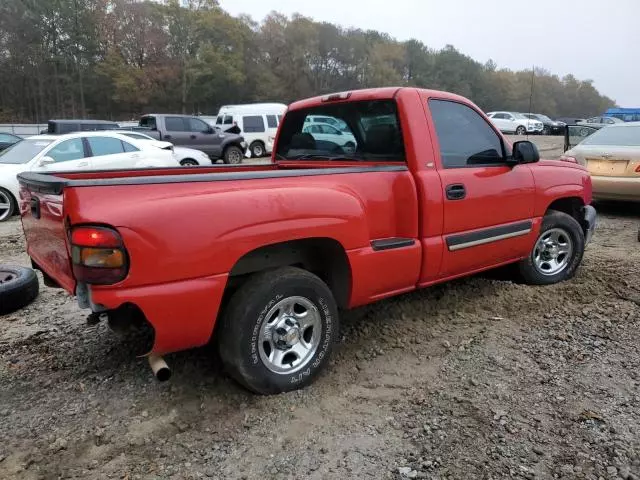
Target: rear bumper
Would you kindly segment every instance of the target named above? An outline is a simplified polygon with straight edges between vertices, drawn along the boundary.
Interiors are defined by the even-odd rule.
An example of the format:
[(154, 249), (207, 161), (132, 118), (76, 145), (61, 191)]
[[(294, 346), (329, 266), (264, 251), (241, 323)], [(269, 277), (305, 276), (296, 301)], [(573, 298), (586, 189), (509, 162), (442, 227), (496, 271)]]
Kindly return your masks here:
[(596, 223), (597, 213), (594, 207), (590, 205), (588, 205), (583, 208), (585, 236), (585, 246), (590, 242), (593, 236), (595, 229)]
[(601, 200), (640, 201), (640, 177), (615, 177), (597, 176), (591, 175), (592, 182), (593, 198)]
[(114, 310), (125, 304), (134, 304), (140, 309), (154, 330), (154, 343), (150, 353), (160, 355), (205, 345), (211, 338), (227, 281), (227, 274), (140, 287), (90, 287), (91, 302), (107, 310)]

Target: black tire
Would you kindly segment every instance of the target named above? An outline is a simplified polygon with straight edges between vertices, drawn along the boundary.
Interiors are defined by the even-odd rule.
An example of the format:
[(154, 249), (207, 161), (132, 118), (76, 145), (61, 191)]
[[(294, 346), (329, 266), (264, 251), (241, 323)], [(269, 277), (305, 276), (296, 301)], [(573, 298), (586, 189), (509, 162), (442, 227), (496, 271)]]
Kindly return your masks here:
[[(521, 277), (524, 282), (531, 285), (548, 285), (557, 283), (572, 278), (575, 274), (582, 260), (585, 246), (585, 237), (583, 229), (576, 219), (565, 213), (553, 210), (549, 210), (543, 219), (540, 233), (529, 256), (518, 263), (518, 269)], [(566, 261), (566, 266), (561, 270), (554, 274), (548, 273), (543, 273), (536, 266), (536, 246), (543, 236), (552, 230), (558, 232), (562, 232), (566, 236), (565, 241), (570, 240), (572, 247), (571, 252)]]
[(224, 150), (223, 159), (224, 163), (229, 164), (240, 164), (244, 155), (242, 151), (239, 147), (233, 145), (228, 147)]
[[(339, 319), (337, 307), (331, 291), (321, 279), (309, 272), (298, 268), (287, 267), (256, 274), (252, 277), (233, 294), (220, 321), (220, 325), (216, 335), (220, 356), (227, 371), (236, 381), (251, 391), (261, 394), (273, 394), (300, 389), (310, 384), (327, 364), (332, 348), (338, 337)], [(319, 331), (312, 331), (313, 338), (318, 334), (319, 344), (297, 371), (278, 373), (271, 371), (261, 356), (265, 351), (264, 343), (260, 345), (260, 330), (264, 323), (270, 320), (265, 316), (282, 302), (295, 297), (301, 298), (308, 301), (314, 306), (316, 318), (319, 319)], [(296, 338), (307, 335), (302, 331)]]
[(0, 264), (0, 315), (10, 313), (24, 307), (32, 302), (37, 296), (39, 292), (39, 284), (38, 279), (34, 270), (30, 268)]
[(16, 212), (17, 208), (17, 203), (11, 192), (1, 187), (0, 188), (0, 205), (4, 205), (8, 203), (8, 208), (4, 207), (0, 210), (0, 221), (6, 221), (10, 219)]
[(255, 141), (249, 146), (252, 158), (260, 158), (264, 156), (266, 152), (266, 149), (264, 144), (260, 141)]
[(546, 127), (543, 127), (542, 134), (543, 135), (547, 136), (550, 135), (550, 128), (548, 126), (544, 126)]
[(186, 158), (186, 159), (181, 160), (180, 165), (183, 166), (197, 166), (200, 164), (195, 160), (190, 158)]
[(526, 133), (526, 128), (523, 126), (518, 126), (515, 132), (516, 135), (525, 135)]

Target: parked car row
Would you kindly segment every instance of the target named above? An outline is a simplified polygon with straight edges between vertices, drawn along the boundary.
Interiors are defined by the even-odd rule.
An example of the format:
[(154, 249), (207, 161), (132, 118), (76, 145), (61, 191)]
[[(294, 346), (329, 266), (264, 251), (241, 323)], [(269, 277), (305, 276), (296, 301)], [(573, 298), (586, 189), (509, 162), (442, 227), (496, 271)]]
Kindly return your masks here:
[(533, 134), (551, 135), (563, 133), (566, 125), (563, 121), (555, 121), (545, 115), (533, 113), (525, 113), (502, 111), (497, 112), (490, 112), (486, 114), (501, 132), (518, 135)]
[(200, 152), (174, 147), (171, 143), (158, 141), (152, 138), (135, 138), (139, 135), (134, 132), (104, 132), (79, 132), (61, 135), (38, 135), (25, 138), (0, 152), (0, 221), (5, 221), (17, 212), (19, 196), (18, 174), (25, 172), (45, 172), (78, 171), (164, 167), (178, 167), (188, 159), (187, 165), (204, 164), (206, 155)]

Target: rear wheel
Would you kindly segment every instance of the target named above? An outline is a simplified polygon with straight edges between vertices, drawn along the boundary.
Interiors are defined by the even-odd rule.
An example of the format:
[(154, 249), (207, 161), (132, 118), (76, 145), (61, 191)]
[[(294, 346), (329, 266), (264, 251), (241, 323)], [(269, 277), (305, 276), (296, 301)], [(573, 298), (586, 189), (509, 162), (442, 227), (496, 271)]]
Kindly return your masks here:
[(250, 149), (252, 157), (255, 158), (260, 158), (264, 156), (265, 154), (265, 147), (263, 143), (259, 141), (255, 141), (250, 145)]
[(549, 285), (572, 278), (581, 262), (585, 246), (585, 238), (582, 228), (576, 219), (566, 213), (550, 210), (543, 219), (540, 233), (529, 256), (520, 262), (518, 266), (521, 275), (526, 283), (536, 285)]
[(192, 159), (184, 159), (180, 161), (180, 165), (183, 166), (198, 166), (199, 164), (196, 160)]
[(515, 133), (517, 134), (515, 135), (525, 135), (526, 133), (526, 128), (523, 126), (518, 126)]
[(243, 154), (241, 149), (235, 146), (229, 146), (224, 150), (223, 157), (224, 163), (231, 164), (239, 164), (242, 162)]
[(226, 369), (233, 378), (248, 389), (261, 394), (272, 394), (298, 389), (310, 384), (326, 365), (333, 345), (338, 337), (339, 318), (336, 303), (330, 290), (320, 278), (302, 269), (288, 267), (256, 274), (233, 294), (222, 318), (220, 328), (216, 335), (221, 358)]
[(14, 213), (16, 209), (16, 204), (15, 200), (12, 195), (9, 191), (5, 189), (0, 187), (0, 221), (5, 221), (9, 219)]

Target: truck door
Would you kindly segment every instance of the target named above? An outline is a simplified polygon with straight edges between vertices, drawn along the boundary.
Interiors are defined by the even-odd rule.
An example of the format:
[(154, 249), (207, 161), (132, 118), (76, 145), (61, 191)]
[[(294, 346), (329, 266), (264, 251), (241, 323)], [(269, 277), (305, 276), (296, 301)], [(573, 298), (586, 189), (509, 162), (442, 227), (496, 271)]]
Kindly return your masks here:
[(428, 102), (430, 129), (441, 181), (443, 204), (443, 253), (440, 276), (448, 277), (495, 265), (527, 255), (532, 246), (535, 232), (533, 217), (535, 190), (533, 176), (529, 166), (525, 165), (508, 166), (506, 160), (510, 154), (510, 148), (491, 124), (473, 108), (465, 104), (443, 99), (431, 98)]
[(188, 124), (190, 136), (188, 145), (193, 148), (203, 151), (208, 154), (218, 156), (220, 155), (220, 147), (222, 140), (215, 130), (207, 123), (197, 118), (186, 118), (185, 120)]
[(164, 127), (162, 140), (168, 141), (176, 145), (180, 145), (185, 146), (190, 144), (192, 133), (189, 131), (190, 127), (188, 118), (177, 116), (168, 116), (164, 118), (165, 129)]

